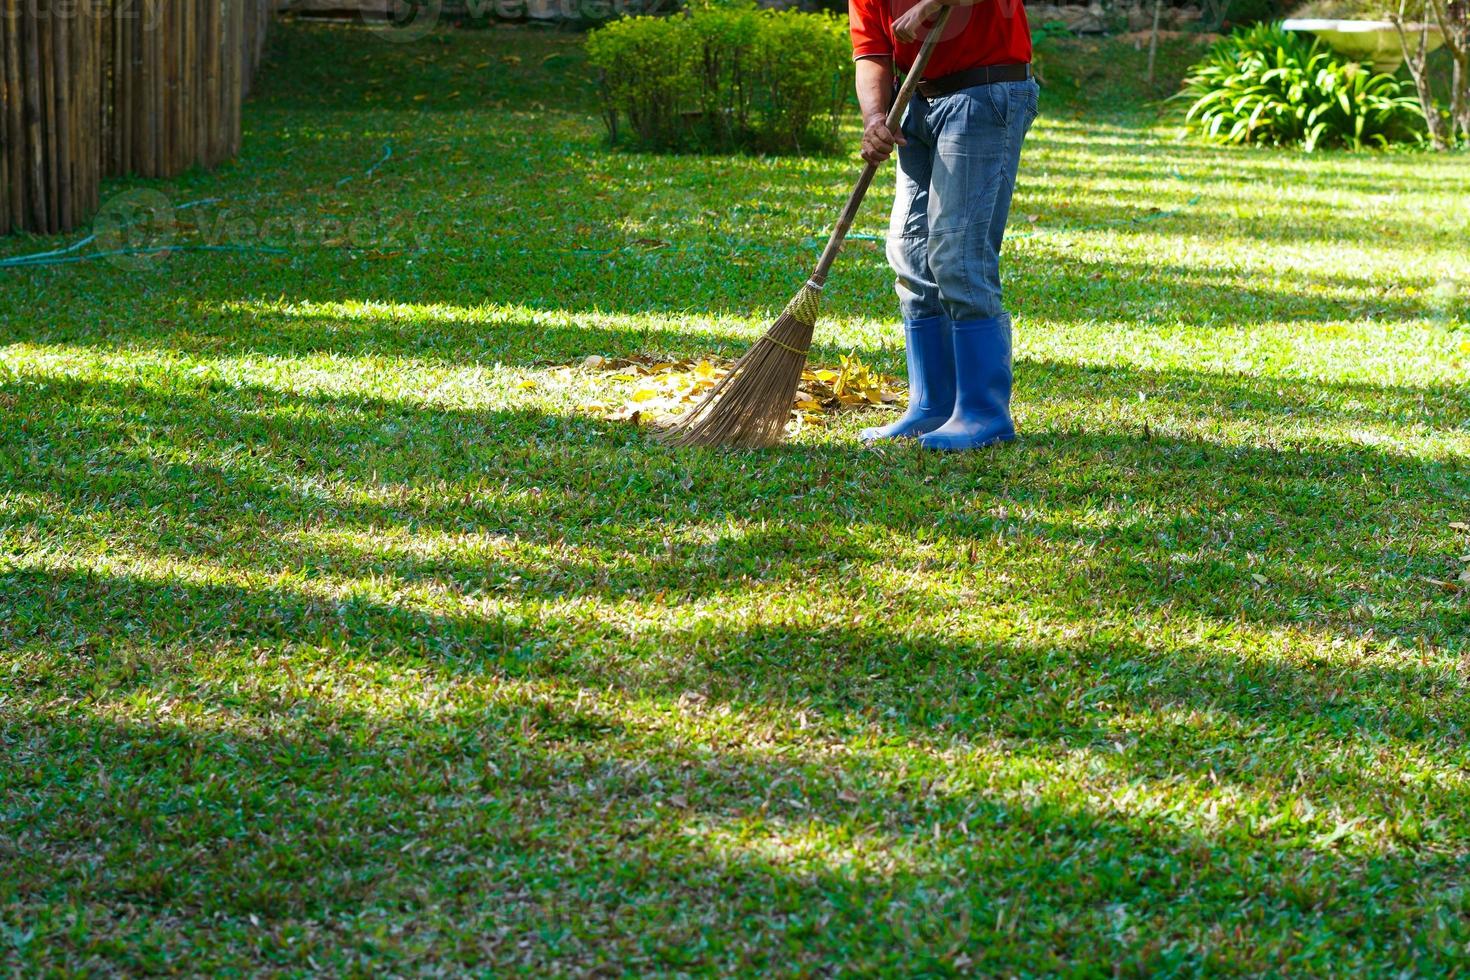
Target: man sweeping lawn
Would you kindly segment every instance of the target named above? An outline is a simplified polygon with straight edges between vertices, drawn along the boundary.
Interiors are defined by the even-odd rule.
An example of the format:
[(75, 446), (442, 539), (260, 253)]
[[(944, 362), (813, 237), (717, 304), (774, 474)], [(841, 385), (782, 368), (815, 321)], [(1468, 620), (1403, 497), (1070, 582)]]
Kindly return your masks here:
[[(999, 259), (1024, 140), (1037, 115), (1039, 88), (1030, 70), (1032, 44), (1027, 19), (1020, 0), (922, 0), (895, 16), (893, 0), (850, 0), (851, 33), (857, 66), (857, 90), (864, 121), (862, 156), (870, 163), (887, 159), (897, 147), (897, 192), (887, 239), (887, 256), (895, 272), (906, 336), (910, 399), (906, 413), (895, 423), (862, 432), (866, 441), (917, 437), (926, 448), (956, 451), (980, 448), (1016, 438), (1010, 411), (1012, 380), (1012, 321), (1002, 304)], [(884, 120), (894, 92), (895, 71), (907, 72), (929, 26), (944, 5), (954, 8), (897, 133)]]

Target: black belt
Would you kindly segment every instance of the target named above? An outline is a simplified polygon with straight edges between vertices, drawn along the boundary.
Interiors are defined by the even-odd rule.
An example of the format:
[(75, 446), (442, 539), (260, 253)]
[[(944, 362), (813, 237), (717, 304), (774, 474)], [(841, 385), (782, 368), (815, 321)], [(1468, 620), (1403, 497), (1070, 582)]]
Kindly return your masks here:
[(953, 93), (965, 88), (1002, 82), (1016, 82), (1029, 80), (1032, 76), (1030, 64), (1007, 64), (975, 67), (932, 79), (921, 80), (916, 88), (924, 98), (929, 99)]

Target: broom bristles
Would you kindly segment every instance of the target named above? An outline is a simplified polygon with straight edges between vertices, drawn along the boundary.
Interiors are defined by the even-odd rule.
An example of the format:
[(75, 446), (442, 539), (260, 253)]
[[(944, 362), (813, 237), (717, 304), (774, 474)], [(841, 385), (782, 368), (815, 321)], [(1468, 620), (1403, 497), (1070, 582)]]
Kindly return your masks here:
[(669, 445), (684, 447), (721, 445), (754, 448), (773, 446), (782, 440), (806, 363), (813, 335), (821, 288), (808, 282), (769, 329), (698, 404), (659, 435)]

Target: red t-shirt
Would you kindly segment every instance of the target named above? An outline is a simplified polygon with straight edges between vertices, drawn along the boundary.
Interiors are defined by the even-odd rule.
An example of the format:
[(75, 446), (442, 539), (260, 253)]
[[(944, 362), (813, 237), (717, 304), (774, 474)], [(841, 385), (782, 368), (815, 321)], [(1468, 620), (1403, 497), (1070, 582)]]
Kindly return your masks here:
[[(924, 73), (924, 78), (933, 79), (978, 66), (1030, 63), (1032, 56), (1031, 35), (1022, 0), (982, 0), (971, 6), (954, 6), (943, 38), (938, 44)], [(922, 39), (913, 43), (898, 44), (893, 35), (893, 22), (920, 0), (849, 0), (850, 27), (855, 59), (870, 56), (893, 56), (899, 71), (907, 71), (919, 51)]]

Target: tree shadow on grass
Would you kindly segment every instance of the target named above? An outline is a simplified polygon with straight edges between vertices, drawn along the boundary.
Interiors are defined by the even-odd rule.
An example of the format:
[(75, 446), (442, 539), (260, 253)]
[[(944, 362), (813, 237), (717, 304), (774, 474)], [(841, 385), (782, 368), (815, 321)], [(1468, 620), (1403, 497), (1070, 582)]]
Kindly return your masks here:
[[(145, 294), (140, 319), (176, 319), (181, 300), (190, 306), (188, 319), (210, 318), (212, 308), (249, 295), (323, 303), (373, 299), (472, 306), (487, 299), (556, 309), (640, 311), (666, 315), (682, 306), (710, 315), (743, 315), (753, 310), (778, 311), (816, 259), (823, 221), (791, 221), (828, 196), (839, 205), (843, 181), (831, 179), (831, 163), (813, 162), (809, 173), (781, 174), (743, 199), (718, 186), (717, 166), (674, 174), (681, 196), (663, 206), (703, 229), (651, 251), (638, 246), (640, 232), (616, 230), (637, 198), (627, 187), (610, 194), (590, 159), (558, 178), (554, 191), (569, 201), (601, 203), (566, 209), (549, 197), (543, 172), (519, 155), (496, 170), (503, 195), (524, 199), (521, 208), (536, 208), (532, 228), (501, 228), (491, 212), (467, 217), (442, 205), (482, 191), (477, 178), (449, 169), (434, 197), (399, 174), (361, 193), (345, 191), (307, 208), (308, 217), (377, 226), (384, 210), (407, 213), (423, 224), (425, 251), (414, 263), (374, 261), (377, 249), (326, 249), (321, 242), (290, 242), (288, 265), (253, 259), (221, 276), (218, 256), (179, 255), (134, 280)], [(1403, 245), (1402, 280), (1422, 284), (1414, 273), (1412, 245), (1429, 235), (1420, 216), (1407, 208), (1366, 220), (1327, 205), (1278, 213), (1269, 201), (1241, 213), (1227, 189), (1219, 199), (1214, 181), (1183, 180), (1124, 194), (1089, 189), (1083, 181), (1097, 178), (1098, 158), (1085, 155), (1077, 160), (1047, 162), (1048, 173), (1061, 180), (1079, 179), (1062, 210), (1040, 213), (1041, 223), (1029, 231), (1018, 219), (1029, 211), (1023, 183), (1015, 236), (1033, 234), (1049, 260), (1049, 243), (1068, 244), (1089, 231), (1160, 237), (1159, 249), (1173, 249), (1170, 238), (1193, 244), (1218, 239), (1224, 220), (1234, 236), (1288, 244), (1361, 241), (1369, 227), (1377, 238)], [(1125, 277), (1114, 255), (1099, 270), (1108, 282), (1140, 280), (1148, 287), (1142, 302), (1176, 301), (1186, 322), (1199, 326), (1250, 321), (1316, 322), (1332, 316), (1410, 319), (1440, 314), (1431, 295), (1379, 294), (1391, 276), (1338, 274), (1316, 270), (1263, 282), (1249, 271), (1137, 262)], [(853, 243), (843, 257), (842, 283), (831, 289), (829, 311), (844, 316), (892, 315), (891, 274), (873, 243)], [(1117, 298), (1083, 274), (1062, 276), (1066, 297), (1083, 297), (1079, 318), (1118, 315)], [(1015, 296), (1045, 298), (1060, 277), (1031, 269), (1013, 253), (1007, 269)], [(702, 214), (710, 208), (775, 208), (772, 235), (738, 221), (704, 228)], [(238, 209), (258, 226), (295, 217), (302, 204), (287, 195), (278, 203), (258, 201)], [(115, 283), (117, 271), (101, 264), (66, 269), (78, 296)], [(1158, 181), (1158, 166), (1117, 164), (1116, 180)], [(400, 146), (400, 157), (441, 152), (426, 138), (419, 146)], [(49, 270), (16, 270), (6, 274), (44, 285)], [(1314, 185), (1329, 193), (1338, 187), (1338, 175), (1328, 172)], [(1169, 153), (1199, 153), (1186, 147), (1159, 146), (1160, 168)], [(74, 315), (93, 329), (96, 319), (88, 310)], [(290, 185), (293, 163), (282, 160), (283, 180)], [(600, 228), (589, 250), (584, 225)], [(874, 226), (880, 225), (881, 200), (874, 200)], [(36, 329), (29, 317), (17, 317), (23, 329)], [(1452, 244), (1454, 230), (1445, 225), (1445, 247)], [(642, 188), (644, 175), (623, 178)]]
[[(292, 243), (292, 267), (305, 262), (306, 275), (291, 273), (290, 298), (305, 307), (374, 300), (430, 307), (445, 303), (468, 311), (485, 302), (540, 306), (546, 319), (537, 328), (554, 328), (557, 313), (612, 311), (694, 319), (778, 313), (816, 258), (820, 228), (757, 241), (749, 234), (711, 236), (704, 232), (660, 250), (646, 251), (618, 238), (604, 243), (610, 251), (573, 249), (580, 236), (556, 234), (556, 215), (550, 215), (546, 227), (517, 247), (491, 235), (490, 244), (437, 234), (411, 267)], [(1445, 316), (1445, 300), (1432, 295), (1406, 258), (1402, 275), (1336, 273), (1318, 270), (1276, 275), (1196, 263), (1180, 265), (1110, 254), (1104, 259), (1079, 260), (1063, 248), (1090, 231), (1207, 241), (1218, 236), (1220, 217), (1208, 208), (1190, 208), (1154, 219), (1148, 206), (1173, 207), (1171, 199), (1131, 197), (1127, 203), (1071, 196), (1077, 205), (1042, 217), (1035, 229), (1016, 222), (1007, 267), (1008, 287), (1016, 309), (1054, 318), (1148, 320), (1151, 304), (1170, 303), (1169, 320), (1203, 328), (1266, 322), (1315, 323), (1334, 318), (1417, 319)], [(180, 303), (188, 309), (180, 328), (223, 343), (244, 321), (247, 335), (277, 332), (272, 347), (313, 332), (294, 321), (333, 318), (340, 333), (354, 326), (337, 316), (268, 308), (282, 292), (281, 268), (266, 259), (247, 259), (237, 275), (218, 275), (218, 256), (179, 255), (136, 279), (146, 293), (128, 332), (142, 337), (136, 323), (178, 324)], [(839, 317), (892, 316), (897, 312), (879, 242), (854, 242), (843, 256), (842, 281), (831, 290), (825, 313)], [(1315, 216), (1295, 222), (1266, 218), (1277, 237), (1362, 239), (1362, 221), (1350, 215), (1334, 221)], [(100, 327), (91, 311), (65, 312), (66, 301), (46, 296), (58, 314), (43, 321), (17, 315), (16, 335), (64, 336), (68, 319), (79, 325), (75, 335), (95, 337)], [(249, 316), (232, 309), (243, 295), (271, 297)], [(401, 329), (442, 329), (431, 314), (401, 320)], [(83, 268), (68, 273), (81, 283), (96, 275), (115, 277), (115, 270)], [(1418, 295), (1383, 288), (1401, 283), (1422, 288)], [(10, 275), (35, 277), (39, 290), (45, 272), (14, 271)], [(811, 191), (797, 195), (808, 208)]]
[[(1406, 194), (1455, 195), (1463, 186), (1465, 161), (1450, 156), (1417, 160), (1413, 172), (1405, 172), (1401, 160), (1390, 155), (1330, 154), (1320, 158), (1277, 151), (1216, 148), (1183, 143), (1139, 143), (1134, 161), (1121, 162), (1113, 156), (1106, 172), (1128, 178), (1151, 181), (1178, 171), (1185, 180), (1180, 186), (1209, 190), (1219, 186), (1250, 184), (1266, 180), (1280, 183), (1284, 188), (1296, 186), (1319, 192), (1347, 191), (1377, 198), (1401, 197)], [(1413, 227), (1394, 217), (1387, 226), (1410, 233)], [(1329, 219), (1328, 232), (1348, 231), (1346, 220), (1334, 222)], [(1283, 200), (1291, 200), (1290, 191), (1284, 191)], [(1359, 224), (1357, 238), (1362, 238), (1363, 227)], [(1324, 204), (1321, 209), (1330, 214), (1330, 209)], [(1342, 169), (1344, 163), (1356, 169)]]
[[(37, 957), (85, 958), (117, 918), (164, 916), (169, 931), (109, 949), (123, 957), (186, 935), (204, 954), (302, 963), (363, 942), (372, 956), (588, 964), (600, 956), (709, 967), (953, 968), (958, 953), (998, 969), (1049, 971), (1094, 961), (1103, 937), (1114, 936), (1116, 961), (1153, 969), (1191, 964), (1260, 971), (1318, 943), (1331, 943), (1336, 962), (1441, 962), (1465, 936), (1454, 918), (1426, 943), (1434, 914), (1454, 899), (1459, 857), (1411, 847), (1390, 851), (1321, 843), (1325, 830), (1301, 814), (1258, 828), (1245, 807), (1217, 822), (1191, 823), (1188, 810), (1150, 814), (1126, 801), (1154, 790), (1186, 796), (1211, 773), (1232, 787), (1231, 756), (1213, 747), (1181, 762), (1141, 740), (1114, 752), (1107, 731), (1036, 703), (1033, 725), (1011, 732), (1034, 684), (1079, 694), (1118, 665), (1077, 659), (1059, 676), (1052, 651), (1034, 651), (988, 673), (972, 648), (929, 641), (880, 643), (883, 675), (966, 704), (972, 716), (912, 720), (888, 710), (899, 687), (847, 692), (865, 698), (851, 719), (810, 727), (800, 694), (816, 663), (784, 676), (778, 660), (720, 666), (737, 696), (656, 689), (653, 703), (583, 696), (586, 680), (569, 670), (527, 685), (391, 648), (393, 674), (351, 685), (343, 668), (373, 652), (361, 638), (395, 628), (406, 610), (352, 608), (344, 621), (293, 606), (293, 597), (62, 574), (34, 589), (89, 592), (112, 610), (182, 604), (206, 617), (272, 602), (303, 615), (290, 642), (215, 633), (153, 637), (146, 623), (131, 642), (160, 641), (152, 657), (113, 656), (105, 644), (11, 672), (22, 696), (46, 690), (60, 677), (107, 692), (74, 707), (1, 705), (0, 843), (12, 846), (4, 891), (25, 910), (61, 900), (88, 909), (91, 933), (42, 918)], [(1307, 719), (1319, 707), (1333, 724), (1359, 710), (1369, 731), (1378, 705), (1341, 697), (1320, 705), (1275, 677), (1241, 677), (1229, 694), (1253, 692), (1250, 720), (1287, 721), (1304, 740), (1283, 772), (1269, 748), (1242, 785), (1266, 793), (1300, 767), (1346, 776), (1331, 752), (1315, 749)], [(690, 731), (728, 707), (767, 738), (757, 745), (722, 740), (719, 728)], [(787, 637), (776, 649), (816, 660), (842, 656), (844, 637)], [(1173, 952), (1115, 935), (1119, 911), (1171, 937)], [(1464, 792), (1413, 799), (1428, 819), (1463, 814)], [(1092, 762), (1087, 790), (1054, 764), (1070, 751)], [(410, 684), (444, 707), (425, 712), (400, 687), (404, 669), (421, 676)], [(771, 648), (771, 636), (729, 636), (729, 652)], [(1209, 682), (1225, 675), (1214, 661), (1176, 666)], [(996, 733), (1005, 751), (971, 755), (963, 746)], [(1401, 930), (1415, 938), (1409, 960), (1381, 940)], [(376, 928), (406, 915), (394, 944), (372, 940)], [(336, 644), (309, 628), (316, 615), (349, 638)], [(431, 617), (419, 629), (426, 636), (468, 627)], [(980, 694), (977, 676), (1018, 689)], [(822, 747), (845, 735), (853, 748), (836, 756)], [(308, 920), (326, 933), (297, 945)], [(1458, 820), (1440, 828), (1451, 841), (1464, 835)], [(151, 696), (169, 710), (136, 710)], [(907, 744), (901, 758), (881, 746)]]
[[(26, 651), (53, 652), (61, 659), (40, 673), (41, 682), (142, 658), (159, 660), (159, 675), (137, 690), (168, 680), (179, 656), (198, 670), (258, 647), (275, 659), (326, 651), (349, 662), (424, 670), (446, 683), (481, 676), (676, 699), (690, 692), (751, 714), (806, 712), (833, 737), (896, 739), (935, 750), (992, 740), (1107, 753), (1101, 764), (1126, 776), (1244, 779), (1267, 791), (1300, 788), (1304, 767), (1310, 783), (1341, 786), (1351, 772), (1358, 793), (1376, 777), (1356, 770), (1347, 746), (1450, 749), (1468, 720), (1464, 680), (1440, 667), (1406, 657), (1360, 656), (1337, 664), (1268, 653), (1240, 640), (1234, 623), (1198, 624), (1166, 645), (1099, 621), (1084, 631), (1063, 615), (1057, 640), (1042, 643), (1022, 636), (1007, 619), (1022, 608), (995, 603), (996, 621), (927, 632), (880, 622), (836, 626), (812, 621), (797, 608), (758, 625), (731, 626), (712, 614), (631, 626), (594, 605), (545, 604), (533, 585), (458, 603), (448, 575), (440, 595), (343, 589), (325, 574), (283, 580), (278, 569), (190, 563), (163, 551), (139, 556), (120, 548), (110, 559), (128, 571), (99, 572), (77, 561), (12, 567), (4, 573), (8, 613), (3, 635), (20, 663)], [(914, 610), (942, 611), (943, 598), (895, 588), (880, 603), (891, 619), (905, 623)], [(127, 677), (106, 685), (109, 696), (124, 702), (135, 688)], [(1384, 784), (1376, 797), (1403, 797), (1417, 788)], [(1274, 745), (1253, 740), (1262, 725), (1272, 732)], [(579, 598), (595, 597), (591, 578)], [(839, 589), (818, 575), (814, 584)]]
[[(154, 351), (166, 357), (217, 358), (245, 356), (304, 360), (314, 355), (388, 362), (407, 360), (446, 371), (503, 366), (540, 367), (578, 364), (591, 352), (613, 357), (639, 353), (683, 358), (709, 356), (713, 351), (740, 352), (752, 341), (752, 335), (705, 325), (629, 326), (626, 317), (613, 314), (531, 310), (512, 314), (464, 312), (462, 317), (387, 311), (347, 319), (329, 312), (274, 312), (252, 316), (229, 310), (207, 319), (162, 325), (146, 333), (89, 329), (71, 339), (49, 333), (33, 342), (41, 346), (72, 347), (95, 353)], [(1459, 386), (1448, 384), (1392, 384), (1220, 373), (1197, 368), (1154, 369), (1128, 365), (1088, 366), (1059, 360), (1023, 360), (1020, 370), (1032, 401), (1136, 396), (1139, 391), (1165, 400), (1183, 412), (1226, 414), (1265, 422), (1274, 418), (1329, 420), (1358, 425), (1417, 422), (1435, 429), (1454, 430), (1470, 422), (1470, 409)], [(817, 336), (812, 361), (830, 364), (852, 349)], [(1080, 295), (1115, 292), (1113, 279), (1088, 280), (1089, 286)], [(1127, 265), (1116, 278), (1136, 286), (1147, 270)], [(861, 346), (855, 349), (869, 357), (899, 356), (890, 351)], [(1196, 286), (1216, 288), (1220, 280), (1194, 272)], [(1230, 299), (1237, 304), (1251, 299), (1235, 292)], [(1167, 299), (1170, 290), (1162, 289), (1152, 298)], [(271, 398), (275, 389), (260, 389), (262, 397)]]
[(536, 113), (572, 111), (589, 118), (599, 112), (595, 74), (586, 66), (580, 36), (522, 28), (509, 35), (501, 31), (439, 29), (428, 37), (402, 43), (397, 35), (356, 24), (292, 23), (281, 24), (273, 33), (269, 69), (263, 72), (249, 108), (254, 111), (335, 111), (345, 113), (400, 113), (408, 118), (438, 115), (499, 112)]
[[(823, 580), (838, 593), (888, 566), (922, 576), (952, 602), (973, 602), (978, 579), (1004, 571), (1024, 603), (1047, 599), (1062, 620), (1120, 622), (1132, 615), (1379, 636), (1453, 644), (1466, 612), (1427, 578), (1446, 577), (1454, 556), (1429, 547), (1470, 498), (1470, 478), (1462, 459), (1401, 455), (1386, 447), (1331, 442), (1272, 425), (1334, 418), (1315, 383), (1281, 388), (1270, 406), (1242, 409), (1250, 381), (1171, 375), (1042, 364), (1037, 385), (1053, 405), (1148, 390), (1177, 417), (1237, 417), (1262, 424), (1249, 442), (1156, 432), (1038, 430), (1021, 449), (948, 460), (898, 447), (875, 452), (841, 440), (756, 454), (671, 450), (629, 427), (526, 409), (479, 409), (359, 395), (293, 394), (265, 386), (204, 384), (174, 375), (156, 387), (61, 377), (0, 388), (25, 422), (8, 486), (27, 497), (8, 506), (10, 533), (43, 544), (56, 533), (80, 534), (79, 542), (264, 573), (385, 574), (405, 587), (448, 585), (458, 594), (511, 591), (552, 601), (581, 596), (608, 602), (662, 595), (680, 603)], [(1411, 395), (1398, 405), (1385, 390), (1346, 387), (1359, 413), (1349, 424), (1391, 426), (1412, 418), (1433, 426), (1463, 424), (1464, 410), (1445, 392)]]
[[(1110, 179), (1142, 181), (1163, 189), (1172, 186), (1185, 193), (1269, 181), (1283, 186), (1282, 203), (1290, 199), (1288, 188), (1312, 191), (1349, 190), (1376, 197), (1407, 194), (1457, 194), (1463, 186), (1465, 162), (1451, 155), (1417, 157), (1412, 171), (1405, 171), (1402, 158), (1394, 155), (1329, 152), (1309, 155), (1288, 150), (1222, 147), (1190, 140), (1167, 140), (1137, 126), (1113, 127), (1106, 135), (1117, 141), (1100, 146), (1088, 127), (1079, 128), (1064, 120), (1048, 120), (1027, 137), (1028, 158), (1023, 159), (1023, 175), (1028, 165), (1046, 159), (1049, 173), (1064, 173), (1094, 180), (1103, 175)], [(1176, 185), (1157, 184), (1162, 178), (1177, 178)]]
[[(556, 249), (516, 257), (514, 273), (499, 274), (484, 257), (448, 257), (438, 263), (433, 281), (406, 281), (401, 271), (357, 266), (349, 287), (323, 280), (304, 283), (293, 299), (317, 311), (262, 309), (251, 332), (258, 334), (274, 326), (280, 335), (272, 347), (328, 327), (343, 332), (363, 328), (333, 311), (334, 305), (363, 299), (418, 304), (426, 315), (400, 317), (400, 329), (444, 329), (431, 310), (435, 304), (461, 305), (473, 325), (478, 304), (525, 304), (537, 310), (536, 329), (556, 334), (558, 316), (625, 318), (637, 316), (705, 322), (728, 317), (774, 319), (817, 257), (814, 240), (798, 238), (768, 245), (735, 276), (727, 275), (732, 261), (749, 255), (745, 244), (714, 241), (686, 242), (663, 253), (617, 250), (610, 254), (559, 254)], [(1156, 305), (1167, 303), (1167, 323), (1206, 329), (1271, 324), (1318, 324), (1336, 319), (1408, 320), (1457, 318), (1470, 313), (1427, 287), (1434, 284), (1408, 267), (1398, 276), (1323, 271), (1268, 273), (1194, 263), (1181, 264), (1115, 254), (1081, 258), (1067, 249), (1075, 224), (1087, 225), (1091, 218), (1070, 213), (1057, 219), (1061, 225), (1014, 226), (1005, 270), (1007, 295), (1014, 310), (1056, 322), (1114, 319), (1124, 322), (1152, 323)], [(852, 242), (843, 255), (844, 277), (823, 303), (824, 318), (893, 318), (898, 313), (891, 292), (892, 275), (878, 242)], [(193, 330), (242, 319), (227, 312), (240, 299), (237, 282), (221, 283), (190, 293)], [(1181, 225), (1177, 216), (1140, 224), (1125, 215), (1097, 230), (1151, 234), (1169, 224), (1169, 235), (1215, 234), (1212, 217), (1200, 216)], [(817, 331), (823, 348), (835, 348), (828, 331)]]

